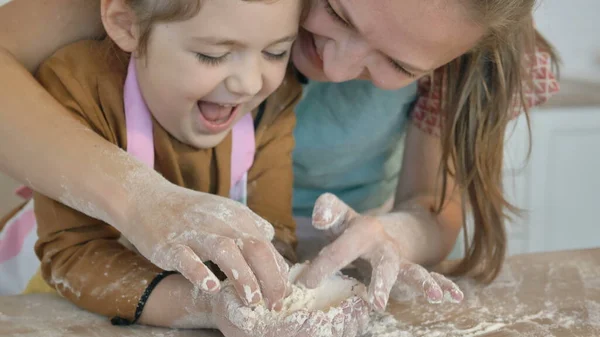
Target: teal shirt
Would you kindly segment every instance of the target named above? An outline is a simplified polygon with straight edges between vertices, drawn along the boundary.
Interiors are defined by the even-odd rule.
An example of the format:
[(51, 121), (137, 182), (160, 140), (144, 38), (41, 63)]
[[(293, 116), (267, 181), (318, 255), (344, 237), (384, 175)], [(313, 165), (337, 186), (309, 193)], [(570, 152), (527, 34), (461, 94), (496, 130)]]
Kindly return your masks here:
[(417, 87), (416, 83), (399, 90), (389, 91), (379, 89), (367, 81), (356, 80), (342, 83), (327, 83), (310, 81), (304, 88), (303, 98), (296, 108), (297, 124), (294, 133), (296, 144), (293, 154), (294, 170), (294, 191), (293, 196), (294, 216), (310, 216), (316, 199), (325, 192), (332, 192), (359, 212), (379, 207), (392, 196), (395, 190), (401, 165), (403, 149), (402, 139), (406, 126), (408, 115), (417, 96)]

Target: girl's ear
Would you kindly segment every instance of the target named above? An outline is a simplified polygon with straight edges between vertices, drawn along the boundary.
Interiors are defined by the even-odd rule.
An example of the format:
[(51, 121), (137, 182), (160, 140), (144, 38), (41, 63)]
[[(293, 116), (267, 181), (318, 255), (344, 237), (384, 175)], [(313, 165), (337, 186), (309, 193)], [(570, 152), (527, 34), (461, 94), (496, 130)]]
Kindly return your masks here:
[(136, 22), (136, 17), (133, 11), (125, 2), (125, 0), (101, 0), (101, 16), (104, 27), (108, 35), (120, 48), (126, 52), (133, 53), (137, 48), (139, 40), (139, 31)]

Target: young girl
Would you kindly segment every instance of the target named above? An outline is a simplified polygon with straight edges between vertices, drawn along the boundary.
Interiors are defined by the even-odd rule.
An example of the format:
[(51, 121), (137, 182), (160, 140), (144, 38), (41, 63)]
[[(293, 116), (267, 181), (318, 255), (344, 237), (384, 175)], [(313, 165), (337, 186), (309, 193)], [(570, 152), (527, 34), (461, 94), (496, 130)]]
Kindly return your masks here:
[[(274, 264), (280, 274), (288, 266), (269, 243), (274, 237), (280, 246), (292, 247), (294, 243), (294, 223), (291, 210), (292, 177), (291, 158), (295, 117), (292, 108), (300, 97), (301, 88), (288, 68), (289, 51), (296, 36), (303, 5), (302, 0), (254, 1), (230, 0), (209, 1), (161, 0), (103, 0), (102, 5), (103, 23), (110, 38), (103, 41), (84, 41), (64, 47), (42, 64), (38, 74), (39, 81), (69, 112), (69, 118), (76, 118), (86, 130), (96, 133), (125, 150), (176, 185), (205, 193), (203, 202), (182, 216), (201, 223), (206, 234), (196, 247), (179, 246), (181, 250), (194, 250), (205, 260), (213, 261), (232, 281), (245, 304), (254, 304), (261, 300), (259, 285), (279, 288), (280, 299), (286, 294), (287, 281), (271, 276), (263, 266)], [(40, 259), (43, 278), (58, 293), (84, 309), (111, 317), (116, 324), (142, 323), (178, 327), (210, 327), (219, 325), (211, 317), (224, 317), (223, 313), (213, 313), (219, 302), (208, 295), (190, 298), (192, 284), (181, 276), (163, 270), (120, 242), (121, 234), (114, 228), (36, 192), (32, 202), (20, 211), (19, 221), (33, 221), (31, 209), (35, 211), (39, 236), (35, 250)], [(205, 267), (194, 275), (184, 275), (207, 294), (219, 291), (219, 281), (212, 271)], [(148, 192), (138, 198), (155, 198), (174, 208), (168, 194), (158, 195)], [(247, 205), (257, 214), (236, 212), (235, 202), (223, 197), (229, 197)], [(164, 225), (160, 234), (167, 241), (177, 234)], [(266, 304), (275, 309), (281, 305), (265, 295)], [(132, 185), (144, 177), (136, 176), (133, 163)]]

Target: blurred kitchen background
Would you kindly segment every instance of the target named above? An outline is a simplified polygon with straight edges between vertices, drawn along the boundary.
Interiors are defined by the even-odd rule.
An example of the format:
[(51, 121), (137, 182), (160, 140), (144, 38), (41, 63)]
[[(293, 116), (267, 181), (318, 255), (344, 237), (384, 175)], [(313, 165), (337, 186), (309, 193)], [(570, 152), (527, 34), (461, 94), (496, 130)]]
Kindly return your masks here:
[[(539, 29), (549, 41), (555, 45), (563, 60), (561, 78), (561, 93), (544, 106), (532, 112), (532, 152), (529, 161), (525, 161), (528, 142), (527, 126), (524, 118), (520, 118), (509, 131), (506, 153), (506, 188), (513, 203), (526, 210), (523, 218), (517, 219), (507, 224), (509, 232), (509, 254), (594, 247), (600, 246), (600, 222), (598, 216), (600, 209), (600, 105), (600, 39), (599, 28), (600, 0), (543, 0), (539, 5), (534, 16)], [(0, 215), (5, 214), (21, 201), (12, 193), (19, 184), (0, 173)], [(0, 5), (9, 1), (0, 0)]]
[(539, 4), (534, 17), (539, 30), (557, 49), (563, 61), (561, 69), (561, 92), (548, 103), (532, 112), (532, 155), (526, 163), (528, 136), (525, 118), (519, 119), (510, 134), (506, 154), (506, 188), (514, 203), (528, 211), (524, 217), (509, 223), (509, 252), (513, 254), (529, 252), (600, 247), (600, 222), (598, 217), (600, 208), (600, 39), (598, 31), (599, 0), (543, 0)]

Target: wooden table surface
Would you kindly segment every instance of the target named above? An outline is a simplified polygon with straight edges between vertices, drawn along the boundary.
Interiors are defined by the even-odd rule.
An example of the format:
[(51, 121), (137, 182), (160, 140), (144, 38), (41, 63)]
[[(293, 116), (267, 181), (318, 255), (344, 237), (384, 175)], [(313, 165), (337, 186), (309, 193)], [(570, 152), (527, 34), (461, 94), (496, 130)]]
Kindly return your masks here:
[[(468, 280), (457, 281), (467, 296), (462, 304), (441, 306), (427, 304), (419, 297), (396, 291), (388, 311), (395, 317), (396, 332), (380, 333), (375, 337), (464, 336), (508, 337), (517, 336), (533, 337), (570, 336), (600, 336), (600, 249), (569, 251), (517, 256), (508, 259), (504, 270), (495, 282), (484, 288)], [(106, 319), (80, 310), (59, 297), (46, 295), (28, 295), (26, 296), (0, 297), (0, 336), (28, 337), (32, 336), (67, 337), (91, 336), (102, 337), (114, 336), (125, 337), (182, 337), (186, 336), (215, 337), (221, 335), (211, 331), (179, 331), (142, 327), (124, 328), (111, 326)]]

